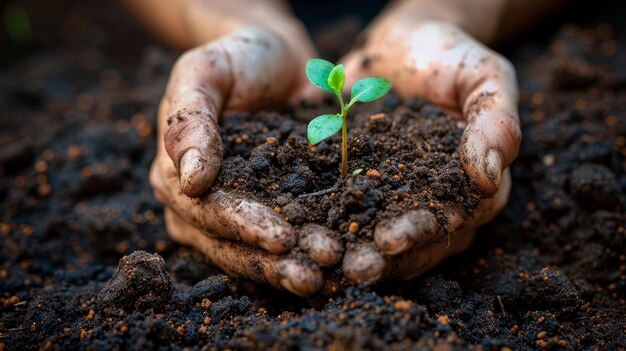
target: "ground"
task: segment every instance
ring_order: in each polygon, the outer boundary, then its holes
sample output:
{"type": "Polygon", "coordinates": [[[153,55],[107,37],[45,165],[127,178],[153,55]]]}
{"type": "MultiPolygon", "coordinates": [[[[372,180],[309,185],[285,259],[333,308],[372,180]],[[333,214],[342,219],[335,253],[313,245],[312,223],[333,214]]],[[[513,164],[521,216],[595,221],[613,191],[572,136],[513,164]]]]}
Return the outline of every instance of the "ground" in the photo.
{"type": "Polygon", "coordinates": [[[480,231],[472,248],[414,281],[355,287],[335,298],[300,299],[257,284],[232,281],[204,261],[198,253],[170,242],[164,229],[162,208],[153,197],[146,177],[154,153],[156,108],[175,55],[149,40],[117,7],[70,6],[61,1],[31,21],[50,30],[36,36],[36,48],[27,46],[8,62],[4,52],[0,76],[0,294],[0,350],[55,349],[199,349],[203,348],[348,349],[469,349],[623,349],[626,344],[626,241],[624,209],[626,202],[626,51],[626,33],[621,22],[598,21],[580,26],[563,25],[547,45],[525,44],[513,53],[522,91],[520,110],[524,138],[519,158],[511,168],[514,184],[508,206],[495,221],[480,231]],[[66,13],[63,22],[50,21],[55,13],[66,13]]]}

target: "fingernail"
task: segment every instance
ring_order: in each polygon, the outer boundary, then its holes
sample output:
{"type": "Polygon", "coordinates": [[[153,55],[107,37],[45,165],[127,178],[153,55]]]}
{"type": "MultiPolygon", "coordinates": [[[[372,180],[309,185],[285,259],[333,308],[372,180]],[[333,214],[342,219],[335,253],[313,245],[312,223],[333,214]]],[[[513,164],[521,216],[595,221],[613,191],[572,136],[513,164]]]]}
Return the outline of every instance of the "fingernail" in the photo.
{"type": "Polygon", "coordinates": [[[409,236],[404,233],[391,233],[385,237],[387,238],[375,242],[379,248],[384,254],[389,255],[396,255],[405,251],[409,249],[413,245],[413,241],[409,239],[409,236]]]}
{"type": "Polygon", "coordinates": [[[405,214],[399,218],[397,218],[392,222],[382,222],[377,225],[374,232],[375,241],[376,245],[380,251],[387,255],[395,255],[407,250],[414,242],[413,238],[415,235],[416,228],[412,221],[408,220],[408,215],[405,214]]]}
{"type": "Polygon", "coordinates": [[[322,287],[323,279],[320,272],[312,270],[311,267],[298,262],[292,259],[287,259],[287,260],[280,262],[278,267],[279,283],[285,289],[299,296],[307,296],[316,292],[322,287]]]}
{"type": "Polygon", "coordinates": [[[305,224],[300,229],[298,237],[298,244],[300,249],[321,266],[331,266],[338,262],[341,257],[342,252],[342,248],[336,239],[332,238],[330,231],[323,226],[315,224],[305,224]]]}
{"type": "Polygon", "coordinates": [[[374,282],[380,279],[383,275],[386,263],[382,255],[377,250],[372,247],[363,245],[345,252],[343,265],[344,275],[350,280],[356,282],[374,282]]]}
{"type": "Polygon", "coordinates": [[[499,150],[491,149],[488,153],[486,158],[484,166],[485,172],[487,176],[493,185],[495,189],[494,190],[498,189],[500,185],[502,172],[502,160],[499,150]]]}
{"type": "Polygon", "coordinates": [[[179,167],[180,171],[180,175],[181,187],[184,193],[190,188],[192,182],[195,175],[200,169],[200,153],[196,148],[191,148],[182,156],[179,167]]]}
{"type": "Polygon", "coordinates": [[[293,227],[285,223],[276,223],[275,219],[272,218],[274,213],[273,212],[259,225],[258,234],[258,245],[262,248],[271,253],[278,254],[284,254],[290,251],[296,245],[296,235],[294,234],[293,227]]]}

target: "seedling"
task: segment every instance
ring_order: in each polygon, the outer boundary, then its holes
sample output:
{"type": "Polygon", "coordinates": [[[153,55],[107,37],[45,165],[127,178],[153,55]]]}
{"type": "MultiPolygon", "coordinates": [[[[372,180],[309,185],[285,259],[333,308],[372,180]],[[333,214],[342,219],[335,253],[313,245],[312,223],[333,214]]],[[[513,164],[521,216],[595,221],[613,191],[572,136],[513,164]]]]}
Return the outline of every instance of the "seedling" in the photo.
{"type": "Polygon", "coordinates": [[[352,86],[351,93],[351,100],[345,105],[341,94],[345,81],[345,75],[344,66],[340,64],[336,66],[330,62],[320,59],[312,59],[307,62],[306,69],[306,73],[312,84],[325,91],[333,93],[337,96],[341,109],[340,114],[324,114],[317,117],[309,123],[307,131],[307,136],[310,143],[314,145],[330,137],[335,134],[341,129],[342,133],[342,165],[341,170],[342,178],[347,177],[347,160],[348,156],[347,139],[347,113],[354,103],[359,102],[370,102],[380,98],[387,94],[391,88],[391,84],[388,80],[378,77],[369,77],[359,80],[352,86]]]}

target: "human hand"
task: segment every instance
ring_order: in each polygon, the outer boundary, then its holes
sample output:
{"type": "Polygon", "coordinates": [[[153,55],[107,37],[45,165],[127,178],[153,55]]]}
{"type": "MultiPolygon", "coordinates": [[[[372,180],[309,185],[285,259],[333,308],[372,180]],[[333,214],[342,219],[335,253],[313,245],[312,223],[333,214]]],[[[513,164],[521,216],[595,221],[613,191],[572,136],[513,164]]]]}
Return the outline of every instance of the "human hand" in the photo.
{"type": "MultiPolygon", "coordinates": [[[[297,48],[289,44],[295,42],[283,38],[274,32],[258,26],[240,28],[218,39],[185,53],[175,64],[164,96],[160,105],[158,120],[158,150],[151,169],[150,180],[157,198],[165,207],[165,218],[168,231],[174,240],[201,250],[215,264],[230,274],[284,288],[299,295],[309,295],[318,290],[324,281],[318,265],[331,265],[339,260],[341,251],[338,243],[321,227],[308,230],[299,238],[293,227],[271,209],[253,201],[210,188],[219,171],[222,158],[222,144],[217,121],[224,111],[251,111],[276,105],[296,96],[305,83],[304,68],[305,60],[313,54],[309,46],[297,48]],[[309,255],[305,261],[284,256],[297,244],[309,255]]],[[[304,38],[301,43],[309,42],[304,38]]]]}
{"type": "MultiPolygon", "coordinates": [[[[465,216],[458,208],[448,207],[448,226],[445,231],[439,229],[432,213],[426,210],[417,210],[406,213],[392,221],[379,223],[375,229],[375,244],[361,244],[348,247],[343,262],[344,275],[352,281],[373,281],[385,277],[403,279],[410,279],[431,268],[442,260],[467,248],[471,243],[477,228],[493,219],[506,204],[511,184],[508,167],[517,155],[521,138],[517,107],[518,94],[514,68],[506,59],[483,45],[451,23],[424,18],[419,20],[405,16],[391,14],[376,23],[368,30],[366,43],[343,58],[347,77],[356,80],[365,76],[382,76],[392,81],[396,91],[404,98],[423,98],[446,109],[461,112],[463,121],[466,125],[459,152],[466,172],[491,198],[482,200],[472,217],[465,216]]],[[[345,82],[350,87],[353,82],[345,82]]]]}

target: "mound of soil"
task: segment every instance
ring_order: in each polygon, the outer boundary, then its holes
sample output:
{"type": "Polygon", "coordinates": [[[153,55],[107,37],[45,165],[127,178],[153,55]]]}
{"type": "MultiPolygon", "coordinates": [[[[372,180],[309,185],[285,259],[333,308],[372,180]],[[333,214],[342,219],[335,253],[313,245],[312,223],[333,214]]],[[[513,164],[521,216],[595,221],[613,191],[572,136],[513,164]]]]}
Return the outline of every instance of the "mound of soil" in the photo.
{"type": "MultiPolygon", "coordinates": [[[[200,254],[172,243],[165,232],[162,208],[153,197],[146,177],[155,149],[154,115],[175,55],[155,48],[112,3],[56,1],[43,11],[39,2],[23,0],[42,48],[0,72],[0,269],[0,349],[14,350],[121,349],[354,349],[413,349],[417,348],[505,350],[558,349],[619,349],[626,345],[626,222],[626,65],[626,33],[620,10],[606,9],[617,16],[615,22],[563,28],[548,47],[526,44],[515,60],[522,91],[520,111],[524,139],[518,160],[512,165],[513,187],[509,203],[498,219],[480,231],[472,248],[413,281],[355,288],[333,299],[303,300],[254,283],[230,281],[207,263],[200,254]],[[50,45],[58,27],[63,35],[50,45]],[[65,19],[49,15],[64,12],[65,19]]],[[[413,108],[409,103],[387,106],[378,107],[391,122],[403,108],[412,111],[413,120],[428,124],[426,106],[413,108]]],[[[374,159],[360,162],[355,155],[350,169],[370,167],[394,177],[395,167],[374,159]]],[[[325,184],[313,184],[305,193],[333,185],[338,173],[335,160],[327,160],[325,184]]],[[[268,140],[266,136],[243,144],[242,163],[268,140]]],[[[282,149],[289,145],[289,134],[301,127],[294,126],[291,132],[275,135],[282,149]]],[[[300,154],[330,155],[336,142],[331,140],[323,149],[300,154]]],[[[436,117],[430,122],[448,125],[447,117],[436,117]]],[[[254,119],[240,116],[238,124],[254,123],[254,119]]],[[[362,115],[364,127],[372,113],[362,115]]],[[[451,124],[445,133],[457,133],[451,124]]]]}
{"type": "Polygon", "coordinates": [[[295,225],[314,223],[325,225],[338,233],[348,242],[373,239],[373,229],[380,219],[393,218],[410,209],[425,208],[433,212],[444,234],[451,205],[465,216],[471,216],[482,196],[480,189],[465,173],[459,161],[458,148],[463,129],[457,120],[429,104],[419,101],[401,102],[396,96],[392,95],[376,103],[359,106],[349,122],[348,159],[349,176],[344,180],[340,180],[341,136],[337,135],[313,147],[309,145],[306,136],[307,122],[322,111],[331,111],[336,106],[300,106],[285,114],[261,112],[254,115],[242,114],[227,116],[222,120],[222,138],[224,142],[224,161],[215,187],[253,198],[281,213],[287,221],[295,225]]]}

